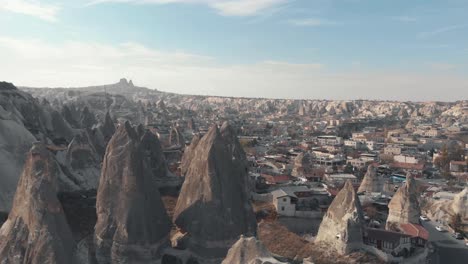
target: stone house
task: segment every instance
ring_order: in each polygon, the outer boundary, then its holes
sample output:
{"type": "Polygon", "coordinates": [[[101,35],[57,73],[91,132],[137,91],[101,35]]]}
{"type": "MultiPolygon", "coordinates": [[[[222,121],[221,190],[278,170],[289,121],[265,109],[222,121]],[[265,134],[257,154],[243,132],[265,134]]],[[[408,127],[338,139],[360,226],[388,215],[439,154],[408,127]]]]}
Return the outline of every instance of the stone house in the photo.
{"type": "Polygon", "coordinates": [[[396,232],[380,229],[369,228],[364,231],[364,243],[368,245],[372,246],[386,253],[391,254],[394,256],[408,256],[413,252],[413,247],[411,241],[411,236],[403,233],[396,232]]]}

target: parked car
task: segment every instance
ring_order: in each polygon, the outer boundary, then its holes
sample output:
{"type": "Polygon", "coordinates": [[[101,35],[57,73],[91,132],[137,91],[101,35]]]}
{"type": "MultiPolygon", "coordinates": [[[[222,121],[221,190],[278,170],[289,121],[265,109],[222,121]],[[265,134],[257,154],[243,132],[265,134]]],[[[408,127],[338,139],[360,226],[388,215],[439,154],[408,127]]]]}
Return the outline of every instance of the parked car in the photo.
{"type": "Polygon", "coordinates": [[[468,242],[464,245],[468,247],[468,242]]]}
{"type": "Polygon", "coordinates": [[[436,226],[435,229],[440,232],[444,232],[446,230],[441,226],[436,226]]]}
{"type": "Polygon", "coordinates": [[[463,235],[460,233],[457,232],[452,235],[452,236],[457,239],[462,240],[463,239],[463,235]]]}
{"type": "Polygon", "coordinates": [[[420,218],[422,221],[429,221],[429,218],[427,216],[421,215],[420,218]]]}

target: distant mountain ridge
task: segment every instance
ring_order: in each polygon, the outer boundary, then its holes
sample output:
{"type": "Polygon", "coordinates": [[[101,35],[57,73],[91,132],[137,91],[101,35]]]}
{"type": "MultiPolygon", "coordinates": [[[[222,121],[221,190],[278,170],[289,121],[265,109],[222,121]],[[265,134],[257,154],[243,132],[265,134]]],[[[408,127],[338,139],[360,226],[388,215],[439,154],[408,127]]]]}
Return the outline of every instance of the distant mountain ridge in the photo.
{"type": "Polygon", "coordinates": [[[167,107],[197,111],[216,111],[221,114],[226,113],[234,114],[239,113],[256,113],[264,115],[276,114],[283,115],[291,115],[322,117],[328,116],[339,119],[356,118],[380,118],[389,117],[403,119],[420,117],[429,118],[438,117],[442,123],[456,121],[450,118],[457,118],[459,122],[468,122],[468,99],[454,102],[414,102],[375,100],[347,100],[277,99],[211,96],[177,94],[135,86],[131,80],[122,79],[115,84],[77,88],[40,88],[42,89],[23,87],[19,88],[39,98],[44,98],[51,102],[58,100],[63,103],[80,101],[80,97],[93,95],[102,97],[120,95],[133,102],[158,102],[163,101],[167,107]]]}

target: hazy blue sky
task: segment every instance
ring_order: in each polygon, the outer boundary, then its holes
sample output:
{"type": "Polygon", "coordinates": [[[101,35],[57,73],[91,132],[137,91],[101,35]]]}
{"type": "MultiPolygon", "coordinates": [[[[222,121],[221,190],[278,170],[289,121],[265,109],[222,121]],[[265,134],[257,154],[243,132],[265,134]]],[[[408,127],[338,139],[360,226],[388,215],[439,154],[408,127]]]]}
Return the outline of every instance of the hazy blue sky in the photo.
{"type": "Polygon", "coordinates": [[[117,82],[120,77],[132,78],[136,85],[179,93],[288,98],[439,100],[453,100],[468,99],[468,1],[463,0],[277,0],[29,0],[0,0],[0,79],[28,86],[81,86],[117,82]]]}

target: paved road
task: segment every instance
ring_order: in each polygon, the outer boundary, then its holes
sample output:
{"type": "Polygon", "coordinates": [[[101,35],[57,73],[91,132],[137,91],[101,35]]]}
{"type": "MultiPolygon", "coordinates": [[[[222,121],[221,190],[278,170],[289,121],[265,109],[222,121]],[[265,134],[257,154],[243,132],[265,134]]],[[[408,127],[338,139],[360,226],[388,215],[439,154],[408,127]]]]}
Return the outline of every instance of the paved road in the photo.
{"type": "Polygon", "coordinates": [[[430,221],[426,222],[423,222],[423,226],[428,230],[429,234],[429,239],[435,246],[435,252],[431,255],[429,263],[434,264],[468,264],[468,247],[466,247],[464,241],[453,238],[449,232],[440,232],[435,229],[437,223],[430,221]]]}

